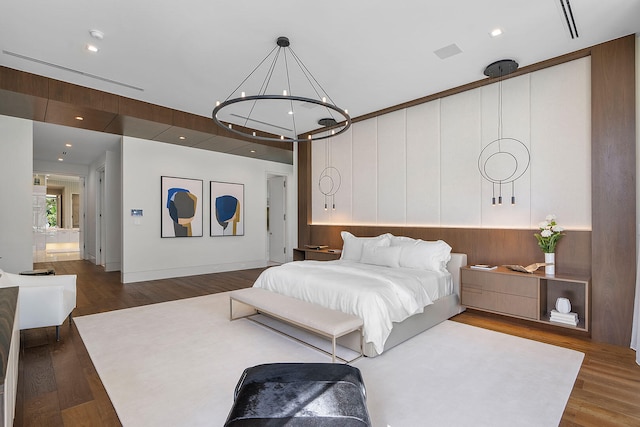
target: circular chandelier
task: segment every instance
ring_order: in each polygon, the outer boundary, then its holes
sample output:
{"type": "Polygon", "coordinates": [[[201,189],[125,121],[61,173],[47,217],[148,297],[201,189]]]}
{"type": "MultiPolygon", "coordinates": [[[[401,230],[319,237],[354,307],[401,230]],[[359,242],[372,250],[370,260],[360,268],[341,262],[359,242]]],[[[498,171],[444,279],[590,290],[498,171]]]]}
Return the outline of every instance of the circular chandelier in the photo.
{"type": "Polygon", "coordinates": [[[351,118],[346,110],[338,107],[291,48],[288,37],[280,36],[276,42],[276,46],[268,54],[223,102],[217,102],[211,116],[215,123],[226,130],[249,139],[265,141],[286,141],[293,142],[322,140],[345,132],[351,126],[351,118]],[[266,72],[263,78],[257,78],[257,73],[266,68],[266,72]]]}

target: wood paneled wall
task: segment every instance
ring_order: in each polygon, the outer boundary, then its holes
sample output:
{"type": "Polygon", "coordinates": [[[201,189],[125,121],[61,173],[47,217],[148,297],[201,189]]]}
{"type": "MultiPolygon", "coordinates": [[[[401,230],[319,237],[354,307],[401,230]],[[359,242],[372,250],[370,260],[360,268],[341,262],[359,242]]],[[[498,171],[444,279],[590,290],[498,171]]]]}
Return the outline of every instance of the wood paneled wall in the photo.
{"type": "MultiPolygon", "coordinates": [[[[566,238],[559,243],[557,252],[558,272],[592,273],[592,338],[600,342],[628,346],[630,341],[636,273],[635,219],[635,34],[568,55],[528,67],[520,72],[533,71],[588,55],[592,55],[592,231],[569,231],[566,238]]],[[[427,228],[372,226],[345,226],[311,225],[310,154],[304,150],[299,150],[299,244],[327,244],[333,247],[341,247],[340,230],[346,230],[360,236],[373,236],[387,232],[430,240],[442,239],[451,244],[454,250],[467,253],[469,263],[523,263],[541,261],[542,257],[531,230],[427,228]]],[[[382,114],[435,99],[431,96],[410,104],[394,107],[378,112],[382,114]]],[[[477,82],[439,94],[443,96],[464,91],[482,84],[477,82]]]]}
{"type": "MultiPolygon", "coordinates": [[[[408,236],[425,240],[443,240],[453,247],[453,252],[467,253],[469,264],[482,263],[501,265],[506,264],[517,264],[526,265],[536,262],[544,262],[544,257],[533,235],[533,230],[460,228],[395,227],[316,225],[310,227],[310,240],[311,244],[326,245],[335,248],[341,248],[343,243],[339,232],[345,230],[357,236],[375,236],[387,232],[399,236],[408,236]]],[[[556,258],[558,273],[589,274],[591,257],[591,231],[568,231],[557,247],[556,258]]]]}
{"type": "Polygon", "coordinates": [[[593,299],[592,337],[597,340],[626,346],[630,345],[635,290],[636,264],[636,184],[635,75],[635,36],[629,36],[592,48],[592,55],[592,261],[593,299]]]}
{"type": "Polygon", "coordinates": [[[311,228],[309,225],[312,221],[312,205],[311,200],[312,196],[311,185],[311,154],[312,150],[310,144],[298,143],[298,164],[302,166],[298,171],[298,237],[299,247],[312,241],[310,236],[311,228]]]}

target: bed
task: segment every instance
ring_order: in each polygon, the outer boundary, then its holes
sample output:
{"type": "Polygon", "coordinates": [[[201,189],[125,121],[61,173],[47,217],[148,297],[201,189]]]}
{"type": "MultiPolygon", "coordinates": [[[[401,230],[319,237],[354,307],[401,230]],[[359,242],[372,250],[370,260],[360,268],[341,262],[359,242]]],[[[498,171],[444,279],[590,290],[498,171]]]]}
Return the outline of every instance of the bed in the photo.
{"type": "MultiPolygon", "coordinates": [[[[254,286],[352,314],[362,318],[364,322],[365,356],[374,357],[431,327],[461,312],[460,299],[460,267],[466,265],[466,254],[451,253],[451,247],[443,241],[430,242],[386,234],[370,238],[356,237],[347,232],[342,232],[344,244],[340,261],[296,261],[267,269],[257,279],[254,286]]],[[[352,335],[340,339],[339,344],[358,350],[360,343],[359,338],[352,335]]]]}

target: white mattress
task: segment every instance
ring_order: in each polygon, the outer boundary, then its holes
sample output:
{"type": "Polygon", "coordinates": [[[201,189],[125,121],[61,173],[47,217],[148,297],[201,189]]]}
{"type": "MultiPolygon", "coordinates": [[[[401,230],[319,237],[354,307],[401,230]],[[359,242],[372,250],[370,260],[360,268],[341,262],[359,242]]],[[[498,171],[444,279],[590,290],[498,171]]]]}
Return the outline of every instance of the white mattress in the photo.
{"type": "Polygon", "coordinates": [[[424,307],[430,305],[436,300],[453,292],[453,281],[450,273],[402,268],[391,268],[340,260],[335,261],[302,261],[289,263],[265,270],[257,279],[254,286],[262,288],[358,316],[364,320],[364,340],[373,344],[378,353],[382,353],[385,342],[391,331],[393,322],[400,322],[414,314],[422,312],[424,307]]]}

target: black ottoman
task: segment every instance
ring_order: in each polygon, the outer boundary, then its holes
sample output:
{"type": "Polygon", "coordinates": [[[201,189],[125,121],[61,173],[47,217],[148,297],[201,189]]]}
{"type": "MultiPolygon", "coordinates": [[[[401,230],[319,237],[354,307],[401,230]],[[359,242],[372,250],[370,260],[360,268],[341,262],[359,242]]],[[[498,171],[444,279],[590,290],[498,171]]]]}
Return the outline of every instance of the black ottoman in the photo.
{"type": "Polygon", "coordinates": [[[225,427],[260,426],[312,427],[333,426],[371,426],[366,404],[365,388],[360,371],[356,368],[349,365],[328,363],[276,363],[255,366],[245,369],[235,389],[234,402],[226,422],[225,427]]]}

